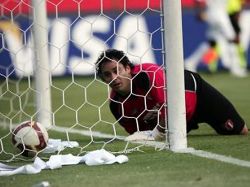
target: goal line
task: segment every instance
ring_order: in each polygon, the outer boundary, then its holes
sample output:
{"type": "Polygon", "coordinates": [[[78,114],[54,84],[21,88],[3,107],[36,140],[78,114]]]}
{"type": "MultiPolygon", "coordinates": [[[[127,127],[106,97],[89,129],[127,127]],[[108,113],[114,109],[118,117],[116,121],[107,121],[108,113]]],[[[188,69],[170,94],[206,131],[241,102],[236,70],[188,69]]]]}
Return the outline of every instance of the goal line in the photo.
{"type": "MultiPolygon", "coordinates": [[[[250,168],[250,161],[243,160],[229,156],[214,153],[206,151],[201,150],[197,150],[189,147],[189,148],[181,150],[179,150],[175,153],[181,153],[192,154],[192,155],[200,157],[218,161],[227,163],[239,166],[244,167],[250,168]]],[[[68,128],[60,127],[57,126],[50,129],[59,132],[64,132],[68,131],[71,133],[78,134],[86,136],[91,136],[101,138],[114,138],[118,140],[124,140],[126,136],[115,136],[111,134],[108,134],[96,131],[92,131],[72,129],[69,130],[68,128]]],[[[130,142],[132,143],[153,147],[160,149],[164,149],[169,150],[169,148],[167,147],[165,142],[147,141],[138,141],[136,142],[130,142]]]]}

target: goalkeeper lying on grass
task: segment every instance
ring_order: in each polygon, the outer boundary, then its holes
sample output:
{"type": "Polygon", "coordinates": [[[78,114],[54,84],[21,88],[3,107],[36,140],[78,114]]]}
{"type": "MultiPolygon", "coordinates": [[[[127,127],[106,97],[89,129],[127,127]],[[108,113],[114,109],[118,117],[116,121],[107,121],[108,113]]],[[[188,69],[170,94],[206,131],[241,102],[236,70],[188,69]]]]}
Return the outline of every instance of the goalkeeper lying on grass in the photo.
{"type": "MultiPolygon", "coordinates": [[[[97,75],[112,88],[110,99],[110,109],[114,116],[125,130],[131,135],[127,137],[127,140],[154,140],[159,141],[165,138],[165,91],[165,79],[164,70],[158,65],[150,63],[146,63],[137,65],[133,65],[125,54],[121,51],[110,49],[103,52],[99,57],[96,63],[97,75]]],[[[203,122],[208,124],[219,134],[227,135],[240,134],[245,135],[248,133],[248,129],[244,121],[229,100],[225,98],[222,94],[206,82],[196,73],[185,71],[185,89],[186,109],[187,131],[198,128],[198,124],[203,122]]]]}

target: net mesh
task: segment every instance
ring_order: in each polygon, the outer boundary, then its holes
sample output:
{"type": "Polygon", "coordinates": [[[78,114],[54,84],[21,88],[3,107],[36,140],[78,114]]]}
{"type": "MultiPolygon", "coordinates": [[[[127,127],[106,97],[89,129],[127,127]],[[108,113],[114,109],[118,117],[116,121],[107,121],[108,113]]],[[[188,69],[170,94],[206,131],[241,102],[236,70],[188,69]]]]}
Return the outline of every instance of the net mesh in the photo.
{"type": "MultiPolygon", "coordinates": [[[[57,152],[82,154],[90,150],[104,148],[113,152],[129,152],[133,150],[138,150],[146,143],[134,144],[123,141],[126,133],[112,115],[109,109],[109,86],[101,81],[95,74],[95,62],[102,51],[108,48],[122,49],[133,63],[142,63],[146,62],[162,64],[162,15],[160,1],[143,0],[138,3],[131,0],[107,1],[97,0],[76,1],[60,0],[49,0],[47,4],[48,24],[46,28],[48,35],[49,62],[50,66],[49,70],[52,107],[52,126],[48,128],[49,137],[69,141],[78,141],[78,147],[61,150],[57,152]]],[[[33,8],[31,1],[0,0],[0,12],[1,16],[0,23],[0,109],[0,161],[11,161],[15,159],[23,159],[20,152],[11,143],[12,129],[23,121],[36,120],[39,112],[35,100],[39,94],[34,84],[35,73],[34,64],[35,60],[32,29],[34,24],[34,19],[31,12],[33,8]]],[[[149,143],[159,149],[164,147],[164,143],[159,144],[149,143]]]]}

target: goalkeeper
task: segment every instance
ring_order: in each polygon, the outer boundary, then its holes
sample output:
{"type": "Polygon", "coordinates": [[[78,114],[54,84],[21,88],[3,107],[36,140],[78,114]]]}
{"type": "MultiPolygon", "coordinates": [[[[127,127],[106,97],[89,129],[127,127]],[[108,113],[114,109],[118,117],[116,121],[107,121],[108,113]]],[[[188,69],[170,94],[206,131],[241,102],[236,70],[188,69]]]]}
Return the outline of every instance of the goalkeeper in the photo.
{"type": "MultiPolygon", "coordinates": [[[[165,136],[165,101],[166,95],[164,70],[156,64],[148,63],[137,65],[132,64],[123,51],[112,49],[108,49],[100,55],[96,62],[96,68],[98,76],[111,87],[110,104],[110,109],[112,113],[121,126],[131,135],[126,140],[163,140],[165,136]]],[[[193,129],[198,129],[198,123],[208,123],[218,134],[227,135],[240,134],[245,135],[248,133],[248,129],[243,120],[229,100],[225,97],[213,87],[206,82],[196,73],[185,70],[185,88],[186,110],[187,132],[193,129]]]]}

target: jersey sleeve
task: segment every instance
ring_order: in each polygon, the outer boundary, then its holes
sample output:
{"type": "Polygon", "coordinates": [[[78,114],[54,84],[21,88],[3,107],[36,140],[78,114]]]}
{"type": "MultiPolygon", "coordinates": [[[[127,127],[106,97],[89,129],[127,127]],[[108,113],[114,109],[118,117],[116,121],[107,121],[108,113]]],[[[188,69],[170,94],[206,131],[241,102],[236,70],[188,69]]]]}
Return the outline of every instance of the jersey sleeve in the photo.
{"type": "Polygon", "coordinates": [[[149,69],[148,74],[150,82],[150,90],[148,96],[149,100],[151,96],[158,108],[160,108],[160,120],[166,119],[165,118],[166,109],[165,111],[166,95],[165,78],[165,74],[164,71],[161,67],[157,66],[151,69],[153,70],[149,69]]]}

